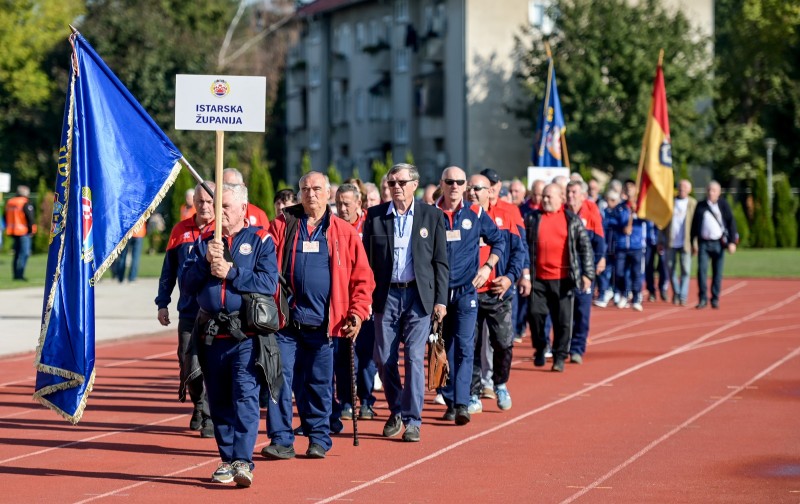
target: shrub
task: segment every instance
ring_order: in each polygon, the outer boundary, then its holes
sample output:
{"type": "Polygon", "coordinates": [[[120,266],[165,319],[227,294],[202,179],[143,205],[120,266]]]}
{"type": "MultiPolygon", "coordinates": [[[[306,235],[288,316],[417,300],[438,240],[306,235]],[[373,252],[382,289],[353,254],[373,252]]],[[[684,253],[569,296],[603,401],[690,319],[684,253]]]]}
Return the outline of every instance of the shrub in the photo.
{"type": "Polygon", "coordinates": [[[792,194],[790,182],[788,177],[782,176],[775,181],[774,188],[775,215],[774,219],[775,225],[775,233],[776,243],[778,247],[791,248],[797,247],[798,229],[797,215],[798,205],[797,197],[792,194]]]}

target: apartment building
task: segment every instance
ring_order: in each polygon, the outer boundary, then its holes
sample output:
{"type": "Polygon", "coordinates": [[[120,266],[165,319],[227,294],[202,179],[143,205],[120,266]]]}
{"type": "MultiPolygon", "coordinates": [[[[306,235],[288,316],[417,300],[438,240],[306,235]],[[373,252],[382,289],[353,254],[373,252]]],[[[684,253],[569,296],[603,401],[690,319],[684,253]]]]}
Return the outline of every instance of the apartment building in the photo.
{"type": "MultiPolygon", "coordinates": [[[[506,177],[522,174],[529,163],[532,140],[521,133],[523,125],[510,111],[521,95],[514,77],[514,36],[527,22],[545,28],[550,22],[545,15],[547,0],[316,0],[297,9],[301,35],[297,43],[290,48],[286,69],[287,109],[287,180],[298,180],[303,152],[309,152],[313,169],[323,171],[333,164],[347,177],[356,167],[363,178],[370,177],[372,160],[382,160],[389,151],[397,162],[411,153],[424,181],[437,181],[442,169],[450,165],[462,166],[470,173],[490,166],[506,177]]],[[[670,5],[688,10],[687,14],[711,31],[713,24],[713,0],[663,0],[670,5]]]]}

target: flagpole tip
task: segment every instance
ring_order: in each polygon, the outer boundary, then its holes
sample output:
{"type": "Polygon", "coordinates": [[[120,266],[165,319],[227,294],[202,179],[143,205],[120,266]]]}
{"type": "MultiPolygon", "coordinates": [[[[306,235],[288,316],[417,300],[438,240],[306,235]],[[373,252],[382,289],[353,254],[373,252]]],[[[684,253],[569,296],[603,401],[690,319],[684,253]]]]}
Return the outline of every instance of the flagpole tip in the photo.
{"type": "Polygon", "coordinates": [[[549,42],[545,40],[544,44],[546,53],[548,59],[552,59],[552,54],[549,42]]]}
{"type": "Polygon", "coordinates": [[[73,25],[69,24],[69,26],[73,34],[77,34],[79,33],[78,31],[73,25]]]}
{"type": "Polygon", "coordinates": [[[663,64],[664,51],[662,47],[659,52],[658,66],[662,68],[663,64]]]}

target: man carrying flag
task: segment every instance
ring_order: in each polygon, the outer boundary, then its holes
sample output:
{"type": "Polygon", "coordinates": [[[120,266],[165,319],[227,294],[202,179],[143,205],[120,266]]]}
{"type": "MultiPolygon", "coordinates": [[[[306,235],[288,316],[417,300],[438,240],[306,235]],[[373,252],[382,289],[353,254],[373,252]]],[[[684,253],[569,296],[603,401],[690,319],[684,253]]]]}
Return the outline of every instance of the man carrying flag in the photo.
{"type": "Polygon", "coordinates": [[[674,183],[672,165],[671,144],[665,86],[662,67],[663,49],[659,52],[659,57],[654,86],[638,169],[637,183],[638,193],[637,204],[635,210],[640,218],[650,220],[660,229],[664,229],[671,221],[673,209],[674,183]]]}
{"type": "Polygon", "coordinates": [[[135,229],[144,223],[159,203],[178,174],[182,155],[78,32],[69,37],[73,47],[71,76],[64,117],[52,217],[41,331],[35,359],[37,372],[34,399],[60,414],[75,425],[81,418],[95,377],[94,286],[123,248],[135,229]]]}

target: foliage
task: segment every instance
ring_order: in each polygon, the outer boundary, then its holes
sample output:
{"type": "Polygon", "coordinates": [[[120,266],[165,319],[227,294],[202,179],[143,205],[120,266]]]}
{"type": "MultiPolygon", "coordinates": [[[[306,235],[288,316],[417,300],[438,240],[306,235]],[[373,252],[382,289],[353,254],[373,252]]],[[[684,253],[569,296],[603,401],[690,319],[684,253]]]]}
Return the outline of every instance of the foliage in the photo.
{"type": "Polygon", "coordinates": [[[312,165],[310,153],[308,151],[304,151],[301,161],[301,176],[306,174],[310,172],[312,168],[312,165]]]}
{"type": "Polygon", "coordinates": [[[728,200],[732,207],[733,216],[736,224],[739,237],[739,247],[746,247],[750,246],[750,226],[741,201],[733,203],[732,197],[728,199],[728,200]]]}
{"type": "Polygon", "coordinates": [[[0,11],[0,77],[0,156],[15,175],[12,185],[20,183],[34,184],[47,166],[54,172],[56,153],[54,148],[61,124],[60,119],[53,123],[48,120],[52,96],[57,94],[62,96],[61,105],[63,109],[63,94],[50,74],[49,61],[51,52],[58,46],[65,55],[68,48],[69,23],[82,13],[83,2],[79,0],[5,0],[0,11]]]}
{"type": "Polygon", "coordinates": [[[50,231],[52,219],[54,194],[47,185],[44,177],[40,177],[38,183],[35,205],[35,209],[37,216],[37,232],[33,239],[33,253],[45,252],[49,249],[50,231]]]}
{"type": "Polygon", "coordinates": [[[774,218],[775,224],[776,243],[778,247],[787,248],[793,248],[797,247],[798,239],[798,222],[797,218],[798,204],[798,198],[792,194],[790,182],[787,177],[782,176],[775,179],[774,190],[774,196],[775,214],[774,218]]]}
{"type": "Polygon", "coordinates": [[[775,247],[775,230],[772,218],[772,212],[768,202],[768,196],[766,176],[764,172],[760,171],[756,176],[753,197],[754,195],[754,214],[752,226],[752,237],[751,242],[753,247],[762,248],[770,248],[775,247]]]}
{"type": "Polygon", "coordinates": [[[372,165],[373,177],[373,181],[379,188],[382,179],[394,165],[393,158],[391,151],[388,151],[385,156],[385,160],[383,161],[377,159],[373,160],[372,165]]]}
{"type": "Polygon", "coordinates": [[[409,150],[407,150],[405,154],[405,163],[408,164],[414,165],[414,158],[413,153],[409,150]]]}
{"type": "MultiPolygon", "coordinates": [[[[659,49],[663,48],[665,52],[663,64],[666,84],[674,162],[701,162],[709,159],[713,151],[701,139],[707,136],[710,113],[698,110],[701,100],[710,96],[711,84],[708,72],[711,62],[707,38],[691,27],[689,20],[679,11],[667,10],[662,1],[648,0],[634,3],[623,0],[555,0],[547,12],[555,21],[555,31],[548,37],[536,28],[525,29],[517,39],[519,62],[518,78],[528,98],[517,111],[520,118],[534,119],[544,97],[548,67],[544,42],[549,41],[554,59],[562,108],[567,126],[571,160],[578,165],[583,163],[610,173],[624,173],[637,164],[651,99],[659,49]]],[[[536,125],[531,123],[528,130],[533,131],[536,125]]]]}
{"type": "Polygon", "coordinates": [[[165,217],[167,229],[170,229],[180,222],[181,208],[185,203],[185,195],[187,190],[193,188],[197,185],[195,180],[187,169],[182,169],[172,186],[170,190],[171,194],[169,197],[169,214],[165,217]]]}
{"type": "Polygon", "coordinates": [[[294,189],[292,186],[287,183],[282,179],[280,179],[277,186],[276,191],[279,191],[285,189],[294,189]]]}
{"type": "Polygon", "coordinates": [[[331,164],[327,170],[327,174],[330,184],[341,184],[343,180],[342,174],[334,164],[331,164]]]}
{"type": "Polygon", "coordinates": [[[800,133],[800,75],[797,63],[800,59],[800,3],[781,0],[718,0],[715,4],[715,45],[716,63],[714,72],[716,77],[714,105],[718,121],[713,143],[718,167],[716,176],[724,182],[732,178],[752,178],[755,174],[755,160],[764,157],[764,136],[774,137],[779,141],[775,153],[776,164],[792,175],[794,183],[800,182],[800,145],[795,141],[800,133]]]}
{"type": "Polygon", "coordinates": [[[262,151],[259,147],[255,147],[252,152],[250,164],[250,172],[248,182],[248,200],[266,212],[271,221],[274,217],[274,207],[273,203],[275,194],[267,162],[263,159],[263,155],[262,151]]]}

